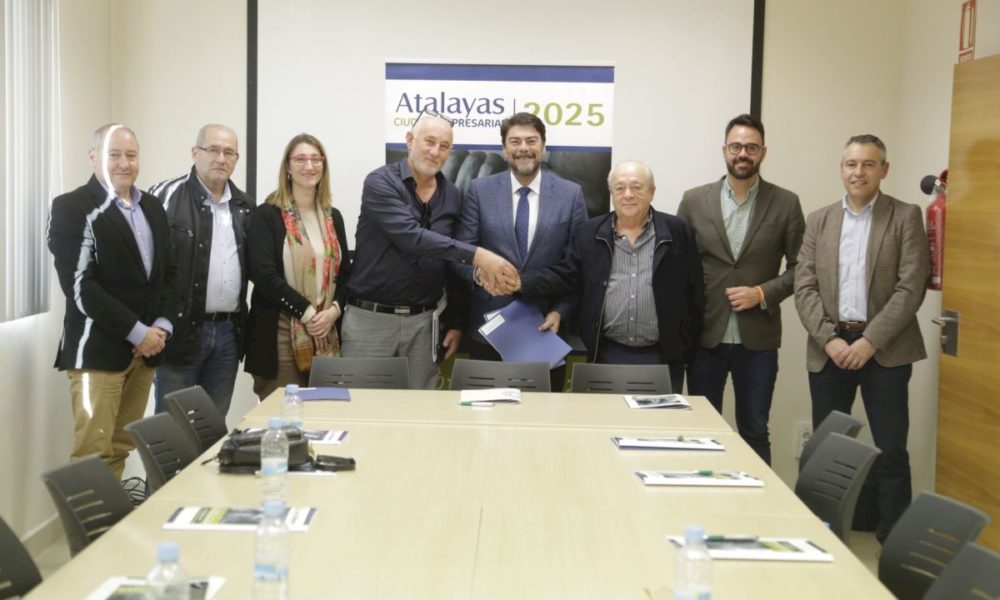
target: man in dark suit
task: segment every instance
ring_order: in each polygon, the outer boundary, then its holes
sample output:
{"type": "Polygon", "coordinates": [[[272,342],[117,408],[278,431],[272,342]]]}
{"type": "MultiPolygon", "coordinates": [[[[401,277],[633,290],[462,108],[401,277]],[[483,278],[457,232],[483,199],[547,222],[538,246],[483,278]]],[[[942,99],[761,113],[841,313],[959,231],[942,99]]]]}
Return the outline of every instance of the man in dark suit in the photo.
{"type": "Polygon", "coordinates": [[[807,359],[814,428],[833,410],[850,413],[859,386],[875,445],[883,451],[873,468],[878,487],[880,521],[875,535],[882,543],[899,517],[910,504],[912,492],[907,440],[909,419],[907,390],[913,363],[927,357],[916,314],[924,298],[929,274],[929,250],[920,208],[880,192],[880,184],[889,172],[885,145],[878,137],[868,134],[851,137],[842,153],[841,176],[846,192],[844,198],[809,215],[795,278],[795,302],[801,320],[807,331],[807,359]]]}
{"type": "Polygon", "coordinates": [[[125,458],[134,445],[124,426],[143,416],[156,364],[173,327],[164,311],[171,305],[176,271],[170,262],[168,222],[163,207],[156,198],[142,192],[134,185],[139,172],[139,146],[133,131],[120,124],[108,124],[95,132],[89,156],[95,172],[86,185],[53,199],[48,229],[48,244],[66,301],[64,324],[55,366],[68,374],[75,424],[75,437],[71,459],[97,453],[119,477],[123,474],[125,458]]]}
{"type": "MultiPolygon", "coordinates": [[[[522,112],[505,119],[501,125],[502,152],[510,167],[507,171],[473,180],[467,190],[455,239],[486,248],[505,258],[519,271],[540,269],[559,262],[577,228],[588,219],[581,186],[540,168],[546,140],[545,124],[537,116],[522,112]]],[[[484,314],[504,307],[514,299],[511,295],[492,296],[485,288],[477,287],[472,291],[469,352],[471,358],[483,360],[501,360],[500,355],[487,343],[477,329],[485,322],[484,314]]],[[[542,328],[558,333],[561,323],[568,317],[574,306],[573,296],[533,299],[545,317],[542,328]]],[[[552,370],[553,390],[561,391],[564,375],[564,366],[552,370]]],[[[458,266],[466,279],[472,282],[474,273],[472,266],[458,266]]]]}
{"type": "Polygon", "coordinates": [[[729,173],[722,179],[687,191],[683,196],[678,212],[696,231],[705,274],[705,320],[698,353],[689,370],[688,392],[694,395],[704,395],[721,413],[727,377],[732,372],[737,428],[742,437],[768,465],[771,457],[768,424],[778,366],[778,349],[781,343],[781,324],[780,303],[793,292],[794,272],[804,227],[804,218],[797,195],[763,180],[758,173],[766,154],[763,124],[755,117],[745,114],[736,117],[727,124],[722,152],[729,173]]]}

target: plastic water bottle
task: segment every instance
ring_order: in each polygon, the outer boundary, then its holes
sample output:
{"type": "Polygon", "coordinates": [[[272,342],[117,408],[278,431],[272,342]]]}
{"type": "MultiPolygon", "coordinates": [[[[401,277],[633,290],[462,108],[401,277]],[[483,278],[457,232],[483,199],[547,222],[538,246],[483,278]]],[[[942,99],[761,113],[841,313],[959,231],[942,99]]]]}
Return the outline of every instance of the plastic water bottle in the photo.
{"type": "Polygon", "coordinates": [[[712,561],[705,544],[703,527],[695,525],[687,525],[685,529],[685,543],[683,548],[678,549],[676,556],[674,586],[674,600],[710,600],[711,596],[712,572],[712,561]]]}
{"type": "Polygon", "coordinates": [[[269,501],[264,504],[262,518],[258,526],[256,535],[255,556],[253,580],[253,600],[286,600],[288,596],[289,559],[290,553],[289,532],[284,520],[285,504],[279,501],[269,501]]]}
{"type": "Polygon", "coordinates": [[[285,390],[285,394],[281,409],[281,415],[286,427],[302,429],[303,423],[303,402],[299,393],[299,386],[295,384],[287,384],[285,390]]]}
{"type": "Polygon", "coordinates": [[[178,564],[179,552],[178,544],[174,542],[160,542],[157,547],[157,563],[147,576],[146,583],[150,589],[151,599],[156,600],[190,600],[190,582],[178,564]]]}
{"type": "Polygon", "coordinates": [[[268,429],[261,440],[261,489],[262,505],[271,500],[277,500],[283,503],[287,501],[287,485],[286,481],[288,466],[289,442],[283,427],[283,420],[279,417],[271,417],[268,422],[268,429]]]}

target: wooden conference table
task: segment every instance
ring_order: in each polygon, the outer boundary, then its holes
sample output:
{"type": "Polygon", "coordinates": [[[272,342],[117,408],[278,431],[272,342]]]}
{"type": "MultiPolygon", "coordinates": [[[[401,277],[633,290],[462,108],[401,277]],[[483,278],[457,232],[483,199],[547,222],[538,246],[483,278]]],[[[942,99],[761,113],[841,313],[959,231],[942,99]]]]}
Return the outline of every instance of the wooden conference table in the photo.
{"type": "MultiPolygon", "coordinates": [[[[483,408],[458,406],[458,392],[351,390],[352,401],[306,403],[306,428],[349,430],[342,446],[326,446],[321,452],[356,457],[358,471],[322,477],[290,476],[289,503],[319,508],[309,532],[292,534],[291,598],[431,598],[435,599],[570,598],[630,599],[671,598],[674,553],[664,536],[681,534],[685,523],[703,524],[709,533],[807,537],[835,556],[834,563],[714,562],[714,599],[893,598],[859,560],[814,516],[702,398],[692,398],[693,411],[629,410],[620,396],[526,393],[522,404],[483,408]],[[764,488],[645,488],[633,473],[639,470],[740,469],[761,477],[764,488]],[[609,437],[673,434],[712,436],[726,446],[724,453],[618,451],[609,437]]],[[[40,585],[29,598],[83,598],[111,575],[142,575],[153,565],[156,542],[167,539],[180,543],[182,565],[190,575],[221,575],[227,578],[218,598],[250,599],[254,538],[253,533],[162,531],[162,523],[181,505],[254,506],[260,501],[255,477],[219,474],[213,464],[188,467],[121,522],[40,585]]],[[[276,395],[247,414],[245,425],[258,425],[279,409],[276,395]]]]}

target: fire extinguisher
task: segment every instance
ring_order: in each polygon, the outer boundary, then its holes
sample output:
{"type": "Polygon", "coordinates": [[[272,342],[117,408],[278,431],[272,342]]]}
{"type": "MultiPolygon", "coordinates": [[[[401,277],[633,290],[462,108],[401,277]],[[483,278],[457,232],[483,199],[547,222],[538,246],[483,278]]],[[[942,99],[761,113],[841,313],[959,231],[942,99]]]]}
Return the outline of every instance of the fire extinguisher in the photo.
{"type": "Polygon", "coordinates": [[[928,289],[935,290],[941,290],[943,281],[943,264],[948,170],[944,169],[938,178],[932,175],[925,176],[921,181],[921,190],[926,194],[935,196],[927,208],[926,224],[929,246],[931,277],[928,284],[928,289]]]}

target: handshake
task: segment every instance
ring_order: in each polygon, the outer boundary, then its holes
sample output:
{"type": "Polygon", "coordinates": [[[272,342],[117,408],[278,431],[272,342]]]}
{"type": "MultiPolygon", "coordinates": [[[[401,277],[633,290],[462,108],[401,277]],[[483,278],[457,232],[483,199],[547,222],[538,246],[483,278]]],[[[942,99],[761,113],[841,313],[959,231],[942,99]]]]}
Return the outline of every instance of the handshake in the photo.
{"type": "Polygon", "coordinates": [[[475,283],[481,286],[492,296],[509,295],[521,289],[521,283],[519,273],[510,262],[498,255],[483,248],[478,248],[472,261],[475,266],[473,277],[475,283]]]}

